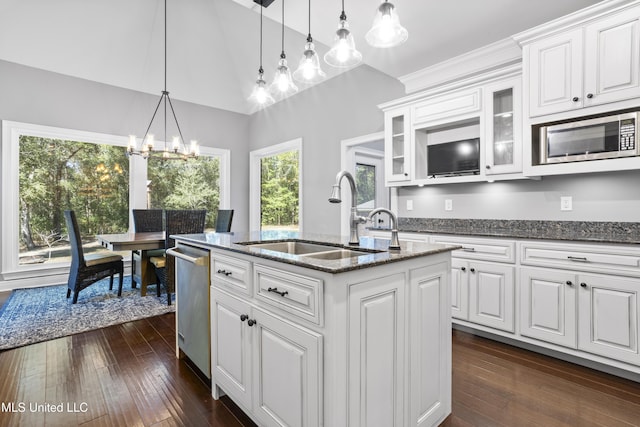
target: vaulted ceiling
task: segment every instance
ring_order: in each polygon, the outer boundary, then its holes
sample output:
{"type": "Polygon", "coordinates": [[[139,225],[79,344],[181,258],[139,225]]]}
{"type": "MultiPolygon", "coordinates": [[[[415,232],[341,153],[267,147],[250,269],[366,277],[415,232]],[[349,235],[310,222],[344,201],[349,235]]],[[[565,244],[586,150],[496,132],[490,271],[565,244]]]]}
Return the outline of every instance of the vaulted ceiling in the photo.
{"type": "MultiPolygon", "coordinates": [[[[159,95],[164,85],[164,8],[162,0],[0,0],[0,59],[116,86],[159,95]]],[[[376,49],[367,45],[364,35],[371,25],[377,7],[382,0],[345,0],[345,11],[364,63],[392,77],[400,77],[598,2],[593,0],[393,0],[402,23],[409,32],[409,40],[403,45],[390,49],[376,49]]],[[[247,100],[259,67],[259,7],[251,0],[168,0],[167,49],[168,54],[167,87],[173,98],[241,113],[249,113],[253,110],[247,100]]],[[[265,11],[263,63],[266,77],[270,82],[281,51],[281,2],[285,1],[285,51],[291,67],[295,69],[302,52],[308,30],[308,2],[304,0],[275,0],[265,11]]],[[[329,49],[342,7],[340,0],[311,0],[311,32],[321,57],[329,49]]],[[[331,77],[343,72],[322,63],[323,70],[331,77]]]]}

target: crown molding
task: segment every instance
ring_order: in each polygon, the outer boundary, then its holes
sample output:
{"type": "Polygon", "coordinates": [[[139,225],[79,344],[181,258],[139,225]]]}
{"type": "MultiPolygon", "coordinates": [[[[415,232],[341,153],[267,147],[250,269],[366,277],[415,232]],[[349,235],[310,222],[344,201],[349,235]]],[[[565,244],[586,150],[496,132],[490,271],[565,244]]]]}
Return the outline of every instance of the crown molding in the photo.
{"type": "Polygon", "coordinates": [[[543,37],[549,36],[569,30],[609,14],[619,12],[635,6],[640,5],[640,0],[606,0],[593,5],[561,17],[525,31],[516,34],[511,37],[521,46],[522,46],[543,37]]]}

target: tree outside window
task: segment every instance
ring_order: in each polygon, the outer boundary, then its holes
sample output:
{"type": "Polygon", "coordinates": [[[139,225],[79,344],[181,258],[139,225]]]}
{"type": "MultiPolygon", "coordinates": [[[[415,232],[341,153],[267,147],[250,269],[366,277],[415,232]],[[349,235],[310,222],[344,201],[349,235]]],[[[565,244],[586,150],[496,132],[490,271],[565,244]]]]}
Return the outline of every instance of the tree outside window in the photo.
{"type": "Polygon", "coordinates": [[[261,229],[276,229],[299,230],[299,152],[295,150],[264,157],[260,159],[261,175],[261,229]]]}

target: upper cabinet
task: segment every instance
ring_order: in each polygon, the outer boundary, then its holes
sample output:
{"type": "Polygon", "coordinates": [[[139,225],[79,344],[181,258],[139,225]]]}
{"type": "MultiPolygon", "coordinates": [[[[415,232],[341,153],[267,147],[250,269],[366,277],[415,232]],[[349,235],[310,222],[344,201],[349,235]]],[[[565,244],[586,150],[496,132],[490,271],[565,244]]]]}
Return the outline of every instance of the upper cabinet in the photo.
{"type": "Polygon", "coordinates": [[[387,183],[395,182],[396,183],[408,182],[412,179],[411,166],[411,136],[410,127],[411,121],[409,108],[405,107],[392,110],[385,114],[385,179],[387,183]]]}
{"type": "Polygon", "coordinates": [[[521,77],[515,77],[484,86],[487,103],[484,109],[485,115],[485,139],[484,143],[485,153],[485,175],[496,175],[510,173],[517,173],[522,171],[522,141],[521,86],[521,77]]]}
{"type": "Polygon", "coordinates": [[[534,117],[557,113],[634,98],[640,96],[640,7],[634,7],[568,31],[542,38],[524,46],[524,65],[529,77],[529,116],[534,117]]]}

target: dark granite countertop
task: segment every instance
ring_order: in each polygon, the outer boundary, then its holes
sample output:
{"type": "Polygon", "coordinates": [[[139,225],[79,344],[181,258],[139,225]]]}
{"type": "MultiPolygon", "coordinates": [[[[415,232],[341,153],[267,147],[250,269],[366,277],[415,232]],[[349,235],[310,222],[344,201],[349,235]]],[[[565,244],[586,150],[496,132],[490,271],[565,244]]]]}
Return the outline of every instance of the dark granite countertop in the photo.
{"type": "Polygon", "coordinates": [[[398,231],[407,232],[476,236],[569,241],[630,244],[640,244],[640,222],[606,222],[572,221],[518,220],[455,219],[405,218],[399,218],[398,231]]]}
{"type": "Polygon", "coordinates": [[[389,240],[370,237],[361,237],[359,246],[348,246],[346,238],[305,233],[277,231],[246,233],[211,233],[176,235],[172,237],[181,242],[194,244],[202,247],[215,248],[272,260],[329,273],[340,273],[348,271],[372,267],[413,258],[422,257],[449,251],[459,248],[459,246],[410,242],[401,242],[401,250],[388,250],[389,240]],[[342,248],[355,249],[367,254],[347,258],[332,260],[315,258],[308,256],[291,254],[253,247],[241,243],[276,242],[292,239],[305,242],[322,242],[338,249],[342,248]]]}

